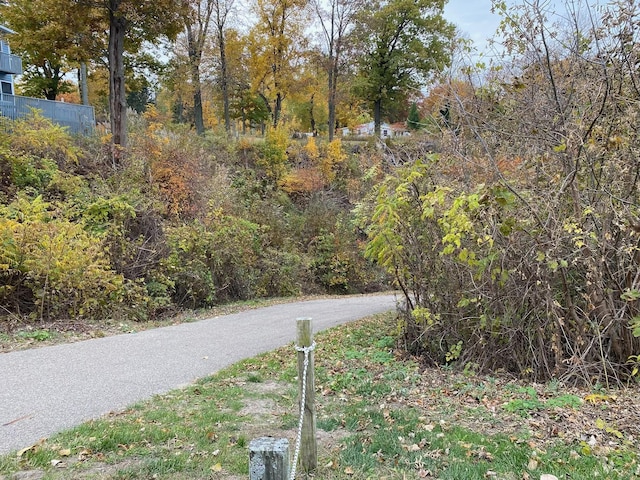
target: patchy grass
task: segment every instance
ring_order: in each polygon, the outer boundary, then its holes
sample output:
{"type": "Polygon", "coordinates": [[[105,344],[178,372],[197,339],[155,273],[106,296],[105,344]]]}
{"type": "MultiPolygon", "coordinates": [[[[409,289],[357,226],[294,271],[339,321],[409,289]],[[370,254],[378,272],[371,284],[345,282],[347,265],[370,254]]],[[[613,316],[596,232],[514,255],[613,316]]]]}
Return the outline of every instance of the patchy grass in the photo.
{"type": "MultiPolygon", "coordinates": [[[[395,325],[392,315],[380,315],[318,334],[315,356],[317,422],[319,443],[319,467],[313,478],[326,480],[363,479],[467,479],[538,480],[543,473],[555,475],[558,479],[595,479],[628,480],[640,478],[638,439],[640,432],[640,401],[637,390],[610,392],[585,391],[553,383],[545,385],[528,384],[505,377],[456,373],[448,369],[427,369],[395,348],[395,325]]],[[[240,363],[187,387],[133,406],[127,410],[80,426],[20,452],[0,458],[0,475],[10,480],[15,472],[30,470],[47,479],[222,479],[248,479],[248,443],[254,438],[267,435],[288,438],[293,450],[297,420],[297,357],[292,345],[240,363]]]]}

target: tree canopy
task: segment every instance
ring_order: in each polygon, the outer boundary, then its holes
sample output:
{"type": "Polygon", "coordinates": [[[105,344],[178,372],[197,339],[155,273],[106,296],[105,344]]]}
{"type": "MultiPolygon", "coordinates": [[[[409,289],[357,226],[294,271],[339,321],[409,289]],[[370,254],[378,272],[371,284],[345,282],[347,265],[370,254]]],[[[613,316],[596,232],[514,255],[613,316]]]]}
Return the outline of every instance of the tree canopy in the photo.
{"type": "Polygon", "coordinates": [[[455,28],[443,18],[444,0],[379,0],[369,3],[360,13],[355,33],[361,49],[359,53],[359,75],[354,88],[360,98],[372,107],[376,133],[379,135],[382,118],[386,108],[395,103],[404,103],[408,95],[423,84],[430,74],[445,68],[449,62],[449,47],[455,28]]]}

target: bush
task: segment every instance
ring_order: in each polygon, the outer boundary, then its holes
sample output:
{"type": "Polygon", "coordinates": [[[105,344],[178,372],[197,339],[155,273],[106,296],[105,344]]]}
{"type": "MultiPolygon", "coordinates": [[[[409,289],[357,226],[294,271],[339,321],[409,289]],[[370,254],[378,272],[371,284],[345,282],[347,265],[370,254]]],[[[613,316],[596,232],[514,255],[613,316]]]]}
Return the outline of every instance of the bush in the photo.
{"type": "MultiPolygon", "coordinates": [[[[403,169],[380,188],[370,233],[369,255],[385,264],[405,290],[409,307],[403,319],[408,346],[438,362],[472,361],[487,369],[506,369],[527,377],[612,385],[626,383],[634,373],[632,360],[640,353],[640,339],[633,335],[640,332],[640,164],[636,161],[640,142],[637,128],[638,72],[632,67],[640,56],[637,39],[637,10],[617,1],[594,14],[593,27],[582,28],[575,11],[558,17],[538,3],[517,6],[504,18],[505,51],[513,55],[479,84],[444,89],[439,105],[446,105],[455,123],[440,138],[441,157],[431,157],[403,169]],[[554,35],[546,36],[547,25],[556,20],[554,35]]],[[[469,79],[477,73],[468,68],[469,79]]]]}
{"type": "Polygon", "coordinates": [[[100,240],[90,235],[79,225],[62,218],[57,218],[49,205],[39,197],[32,199],[22,196],[7,207],[0,207],[0,274],[2,278],[0,298],[15,313],[28,314],[34,319],[45,320],[61,318],[104,316],[110,314],[123,300],[126,293],[126,286],[123,277],[112,270],[102,250],[100,240]]]}
{"type": "Polygon", "coordinates": [[[225,215],[219,211],[214,213],[207,224],[197,221],[187,225],[167,228],[167,240],[170,250],[168,257],[162,261],[162,275],[168,279],[173,289],[173,299],[178,305],[194,308],[214,305],[233,299],[247,299],[255,295],[256,287],[260,273],[257,267],[260,248],[260,229],[258,225],[236,217],[225,215]]]}

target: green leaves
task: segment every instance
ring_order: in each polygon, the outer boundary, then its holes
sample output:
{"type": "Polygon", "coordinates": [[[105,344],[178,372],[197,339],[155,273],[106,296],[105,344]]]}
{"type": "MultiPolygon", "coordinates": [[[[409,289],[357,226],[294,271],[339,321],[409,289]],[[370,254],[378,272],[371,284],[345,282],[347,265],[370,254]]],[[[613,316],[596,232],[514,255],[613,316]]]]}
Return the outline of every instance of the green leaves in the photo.
{"type": "Polygon", "coordinates": [[[418,87],[426,77],[440,66],[449,64],[449,39],[453,36],[454,26],[445,21],[442,15],[442,2],[435,0],[393,0],[388,2],[373,2],[360,13],[354,35],[360,47],[359,71],[355,89],[358,96],[368,103],[376,105],[375,119],[379,125],[381,111],[404,99],[408,94],[408,89],[418,87]]]}

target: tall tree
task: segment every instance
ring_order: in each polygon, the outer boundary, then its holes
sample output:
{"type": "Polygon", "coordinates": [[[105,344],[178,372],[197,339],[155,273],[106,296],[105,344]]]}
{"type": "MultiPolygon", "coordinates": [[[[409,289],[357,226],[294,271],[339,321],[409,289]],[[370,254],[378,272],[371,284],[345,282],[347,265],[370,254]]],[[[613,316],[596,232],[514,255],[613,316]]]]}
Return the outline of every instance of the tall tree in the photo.
{"type": "Polygon", "coordinates": [[[252,62],[254,89],[262,96],[270,110],[273,127],[279,124],[284,99],[288,92],[293,78],[295,63],[299,57],[297,53],[305,43],[303,32],[304,24],[303,10],[306,4],[306,0],[256,0],[255,11],[259,20],[250,33],[250,46],[252,62]]]}
{"type": "Polygon", "coordinates": [[[336,127],[336,111],[338,82],[342,67],[342,63],[346,37],[354,23],[356,16],[363,4],[362,0],[313,0],[313,4],[321,25],[326,47],[327,63],[326,67],[328,84],[328,128],[329,142],[333,139],[336,127]]]}
{"type": "Polygon", "coordinates": [[[202,89],[200,72],[203,52],[207,38],[210,21],[214,7],[218,0],[188,0],[188,8],[184,20],[186,32],[191,81],[193,90],[194,118],[195,127],[198,134],[204,134],[204,123],[202,103],[202,89]]]}
{"type": "Polygon", "coordinates": [[[455,27],[444,19],[443,14],[445,0],[376,0],[368,5],[358,17],[355,33],[360,46],[359,79],[356,86],[357,94],[372,105],[376,133],[379,137],[382,119],[387,104],[395,102],[405,101],[409,90],[417,88],[424,83],[429,74],[442,68],[448,64],[450,39],[454,36],[455,27]]]}
{"type": "Polygon", "coordinates": [[[303,56],[303,62],[298,68],[296,74],[296,82],[292,89],[287,109],[296,119],[296,128],[317,135],[318,131],[324,131],[325,126],[328,125],[326,108],[323,99],[327,97],[326,87],[327,88],[324,53],[313,51],[303,56]]]}
{"type": "Polygon", "coordinates": [[[213,0],[214,8],[214,23],[216,30],[217,41],[220,71],[220,84],[222,93],[224,122],[227,135],[231,133],[230,98],[230,81],[229,66],[227,56],[227,28],[228,18],[233,8],[234,0],[213,0]]]}
{"type": "Polygon", "coordinates": [[[113,161],[116,166],[120,160],[120,149],[127,146],[127,131],[124,51],[138,51],[144,42],[155,42],[164,35],[173,39],[180,29],[181,21],[186,5],[186,1],[162,0],[147,1],[131,0],[55,0],[72,2],[77,8],[90,7],[103,14],[108,21],[108,57],[109,77],[109,106],[113,151],[113,161]]]}

